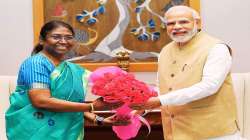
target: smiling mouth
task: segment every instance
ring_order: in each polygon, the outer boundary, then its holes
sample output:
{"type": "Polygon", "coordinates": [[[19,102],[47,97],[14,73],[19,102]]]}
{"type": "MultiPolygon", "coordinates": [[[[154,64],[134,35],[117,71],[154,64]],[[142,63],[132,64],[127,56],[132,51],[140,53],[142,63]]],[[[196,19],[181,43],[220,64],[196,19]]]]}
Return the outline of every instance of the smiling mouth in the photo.
{"type": "Polygon", "coordinates": [[[181,32],[173,32],[172,34],[175,36],[182,36],[187,34],[187,31],[183,31],[181,32]]]}
{"type": "Polygon", "coordinates": [[[55,48],[58,50],[63,51],[65,51],[69,49],[65,46],[59,46],[55,48]]]}

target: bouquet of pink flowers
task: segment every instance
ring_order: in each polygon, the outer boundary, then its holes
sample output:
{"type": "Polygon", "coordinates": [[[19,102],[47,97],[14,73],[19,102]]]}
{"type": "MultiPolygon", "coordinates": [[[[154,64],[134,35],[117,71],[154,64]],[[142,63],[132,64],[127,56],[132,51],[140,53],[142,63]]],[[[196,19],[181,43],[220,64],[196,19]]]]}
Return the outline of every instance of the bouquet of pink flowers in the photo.
{"type": "Polygon", "coordinates": [[[105,102],[117,102],[117,101],[126,103],[121,107],[115,110],[118,117],[122,118],[125,116],[130,116],[131,124],[126,126],[113,126],[113,131],[115,131],[118,137],[124,140],[129,139],[136,136],[141,126],[140,120],[146,123],[145,119],[139,116],[134,116],[129,113],[133,110],[128,107],[129,104],[134,103],[143,103],[147,101],[150,97],[157,96],[157,93],[151,88],[143,82],[140,81],[136,79],[133,75],[126,72],[117,67],[110,66],[108,67],[103,67],[96,70],[91,74],[89,79],[91,84],[92,88],[91,90],[93,94],[103,97],[105,102]]]}

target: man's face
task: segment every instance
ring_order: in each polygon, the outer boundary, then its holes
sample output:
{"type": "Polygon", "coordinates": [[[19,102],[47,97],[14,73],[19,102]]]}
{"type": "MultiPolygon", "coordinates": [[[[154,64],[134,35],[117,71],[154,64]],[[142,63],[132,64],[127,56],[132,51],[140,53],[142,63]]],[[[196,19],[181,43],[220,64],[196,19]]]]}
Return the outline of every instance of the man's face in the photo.
{"type": "Polygon", "coordinates": [[[47,36],[45,41],[44,42],[45,50],[51,54],[51,55],[56,56],[62,56],[64,55],[71,50],[74,45],[74,37],[69,29],[65,28],[66,27],[59,26],[59,27],[51,31],[47,36]]]}
{"type": "Polygon", "coordinates": [[[192,13],[188,11],[182,10],[178,10],[180,11],[174,11],[166,15],[167,21],[167,32],[171,39],[175,41],[176,42],[181,43],[185,43],[189,41],[197,32],[197,25],[194,19],[193,18],[192,13]]]}

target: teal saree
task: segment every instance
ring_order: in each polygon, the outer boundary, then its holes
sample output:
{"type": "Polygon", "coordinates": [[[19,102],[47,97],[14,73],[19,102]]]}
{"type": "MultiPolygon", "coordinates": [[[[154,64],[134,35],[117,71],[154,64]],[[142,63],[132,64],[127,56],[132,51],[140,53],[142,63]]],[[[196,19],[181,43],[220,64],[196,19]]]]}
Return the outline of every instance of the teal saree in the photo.
{"type": "MultiPolygon", "coordinates": [[[[29,99],[28,92],[29,88],[24,86],[19,85],[14,92],[10,95],[10,106],[5,115],[6,123],[6,130],[7,136],[9,140],[83,140],[84,133],[83,128],[84,119],[83,118],[83,112],[53,112],[33,107],[29,99]]],[[[77,65],[69,62],[63,62],[58,66],[57,66],[50,76],[51,80],[50,90],[53,97],[64,100],[75,102],[82,102],[85,100],[85,96],[87,84],[87,78],[90,72],[77,65]]]]}

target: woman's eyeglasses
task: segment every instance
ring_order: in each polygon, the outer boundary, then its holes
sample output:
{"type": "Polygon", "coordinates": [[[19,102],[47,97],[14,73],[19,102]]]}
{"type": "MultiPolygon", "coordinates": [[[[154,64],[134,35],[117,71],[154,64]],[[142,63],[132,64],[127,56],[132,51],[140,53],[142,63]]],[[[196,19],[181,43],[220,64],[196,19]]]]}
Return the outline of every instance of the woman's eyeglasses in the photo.
{"type": "Polygon", "coordinates": [[[54,39],[52,40],[60,41],[64,39],[65,41],[69,42],[74,40],[74,36],[72,35],[66,35],[62,36],[64,35],[55,34],[53,35],[51,35],[47,37],[54,39]]]}

